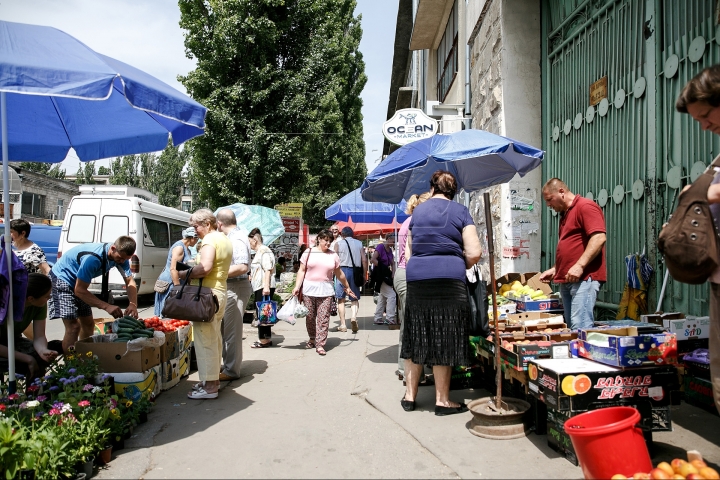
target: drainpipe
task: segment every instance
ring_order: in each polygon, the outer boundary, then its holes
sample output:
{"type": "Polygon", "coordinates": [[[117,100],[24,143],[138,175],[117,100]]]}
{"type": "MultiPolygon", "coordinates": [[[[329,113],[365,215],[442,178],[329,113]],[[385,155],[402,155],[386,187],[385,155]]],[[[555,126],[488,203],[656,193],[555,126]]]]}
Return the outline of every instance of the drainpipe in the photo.
{"type": "Polygon", "coordinates": [[[465,48],[465,113],[465,117],[464,121],[466,130],[472,128],[471,107],[471,86],[470,81],[471,77],[470,68],[470,45],[466,43],[465,48]]]}

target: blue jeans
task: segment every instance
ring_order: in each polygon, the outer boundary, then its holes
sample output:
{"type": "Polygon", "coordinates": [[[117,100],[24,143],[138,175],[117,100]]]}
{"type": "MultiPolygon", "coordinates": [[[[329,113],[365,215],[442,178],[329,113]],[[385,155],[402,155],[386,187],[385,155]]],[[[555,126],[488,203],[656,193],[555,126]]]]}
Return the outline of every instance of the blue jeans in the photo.
{"type": "Polygon", "coordinates": [[[565,320],[573,330],[584,328],[592,328],[594,325],[594,318],[593,311],[601,282],[590,279],[581,282],[560,284],[560,292],[563,302],[565,320]]]}

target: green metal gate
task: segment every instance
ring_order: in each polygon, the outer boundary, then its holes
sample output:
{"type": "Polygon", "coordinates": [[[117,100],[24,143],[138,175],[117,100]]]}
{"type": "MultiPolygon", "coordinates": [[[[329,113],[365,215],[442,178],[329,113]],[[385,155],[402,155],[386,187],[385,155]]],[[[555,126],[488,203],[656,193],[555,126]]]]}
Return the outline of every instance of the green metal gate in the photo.
{"type": "MultiPolygon", "coordinates": [[[[685,83],[704,67],[720,62],[720,29],[717,25],[716,1],[709,0],[543,0],[543,148],[548,152],[543,167],[543,179],[559,177],[567,183],[572,191],[593,199],[603,208],[608,235],[607,247],[608,281],[598,296],[599,302],[619,304],[626,277],[625,255],[646,250],[656,272],[649,296],[649,309],[654,312],[663,281],[664,269],[656,248],[657,235],[668,214],[672,212],[678,192],[686,182],[695,178],[720,150],[720,138],[701,129],[688,115],[674,112],[674,102],[685,83]],[[590,87],[607,77],[606,98],[591,107],[590,87]]],[[[667,311],[676,310],[698,315],[707,315],[708,285],[690,286],[669,279],[662,307],[667,311]]],[[[554,260],[559,217],[544,208],[542,241],[543,267],[549,267],[554,260]]]]}

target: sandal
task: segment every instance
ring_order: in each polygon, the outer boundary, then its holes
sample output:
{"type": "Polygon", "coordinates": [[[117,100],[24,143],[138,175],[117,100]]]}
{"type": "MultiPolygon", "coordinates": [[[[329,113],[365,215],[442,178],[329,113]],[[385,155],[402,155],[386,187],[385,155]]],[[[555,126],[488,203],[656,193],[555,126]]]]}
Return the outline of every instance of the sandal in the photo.
{"type": "Polygon", "coordinates": [[[306,349],[311,349],[315,348],[315,343],[310,341],[309,340],[306,344],[306,349]]]}
{"type": "Polygon", "coordinates": [[[316,350],[316,351],[319,355],[324,356],[326,355],[326,351],[321,347],[318,347],[316,350]]]}
{"type": "Polygon", "coordinates": [[[190,399],[216,399],[218,396],[218,392],[209,393],[202,387],[198,389],[192,391],[186,396],[190,399]]]}
{"type": "Polygon", "coordinates": [[[191,387],[193,391],[196,391],[200,389],[204,388],[204,381],[203,381],[196,383],[191,387]]]}
{"type": "Polygon", "coordinates": [[[347,327],[345,326],[339,326],[338,328],[338,332],[347,332],[347,327]]]}
{"type": "Polygon", "coordinates": [[[251,348],[265,348],[272,347],[272,341],[271,341],[267,343],[263,343],[259,341],[255,341],[251,346],[251,348]]]}

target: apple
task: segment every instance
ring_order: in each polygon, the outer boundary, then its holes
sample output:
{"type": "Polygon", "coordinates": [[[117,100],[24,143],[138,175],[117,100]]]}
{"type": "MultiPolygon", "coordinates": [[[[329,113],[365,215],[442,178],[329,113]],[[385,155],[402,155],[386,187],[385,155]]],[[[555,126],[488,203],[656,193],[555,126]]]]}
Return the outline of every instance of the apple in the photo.
{"type": "Polygon", "coordinates": [[[703,460],[699,459],[695,459],[689,462],[699,471],[700,468],[707,467],[707,465],[703,460]]]}
{"type": "Polygon", "coordinates": [[[690,473],[686,477],[685,476],[686,480],[702,480],[705,478],[698,473],[690,473]]]}
{"type": "Polygon", "coordinates": [[[658,468],[654,468],[656,469],[651,470],[649,474],[649,475],[651,479],[663,479],[663,480],[672,478],[671,477],[670,473],[669,475],[665,470],[658,468]]]}
{"type": "Polygon", "coordinates": [[[675,473],[672,467],[669,463],[665,462],[662,462],[657,465],[657,468],[662,470],[666,472],[670,477],[675,473]]]}
{"type": "Polygon", "coordinates": [[[636,480],[643,480],[650,479],[650,475],[648,473],[642,472],[638,472],[634,474],[632,478],[636,480]]]}
{"type": "Polygon", "coordinates": [[[611,477],[611,480],[626,480],[627,478],[627,477],[621,474],[616,474],[611,477]]]}
{"type": "Polygon", "coordinates": [[[699,469],[699,473],[706,479],[720,479],[720,476],[717,471],[710,467],[705,466],[699,469]]]}
{"type": "Polygon", "coordinates": [[[676,458],[671,461],[671,465],[675,473],[679,474],[682,472],[680,472],[682,465],[687,463],[686,461],[681,459],[676,458]]]}
{"type": "Polygon", "coordinates": [[[697,468],[691,464],[686,462],[681,465],[679,473],[687,478],[689,474],[698,474],[699,472],[697,468]]]}

